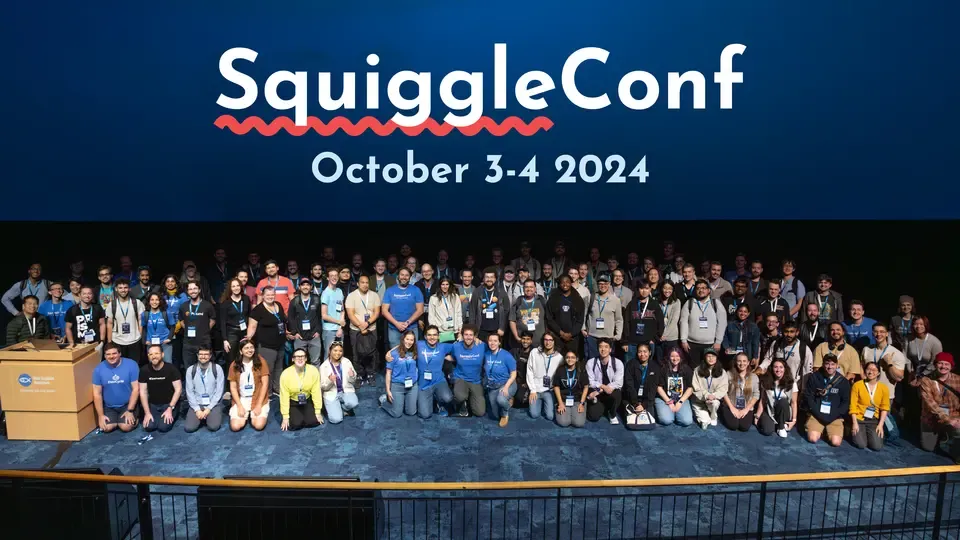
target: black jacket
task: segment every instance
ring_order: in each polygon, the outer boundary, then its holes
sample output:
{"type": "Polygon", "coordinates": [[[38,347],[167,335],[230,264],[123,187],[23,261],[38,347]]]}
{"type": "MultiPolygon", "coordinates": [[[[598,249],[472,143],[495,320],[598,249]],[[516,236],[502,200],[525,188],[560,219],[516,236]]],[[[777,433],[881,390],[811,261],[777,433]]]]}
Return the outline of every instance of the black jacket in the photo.
{"type": "Polygon", "coordinates": [[[663,313],[657,301],[651,297],[644,313],[639,311],[643,306],[644,302],[638,298],[634,298],[628,305],[626,311],[624,334],[625,340],[632,344],[648,343],[655,342],[664,333],[664,322],[663,313]]]}
{"type": "Polygon", "coordinates": [[[561,331],[577,335],[581,332],[585,314],[585,305],[582,297],[571,287],[568,297],[565,297],[560,289],[554,290],[546,304],[546,320],[547,328],[558,337],[561,331]],[[566,318],[568,313],[571,320],[569,327],[562,323],[566,318]]]}
{"type": "Polygon", "coordinates": [[[815,417],[819,423],[825,426],[839,418],[849,414],[851,387],[849,382],[840,372],[835,373],[834,380],[826,396],[821,396],[819,392],[827,386],[823,370],[821,368],[806,379],[803,395],[804,405],[808,413],[815,417]],[[821,404],[825,401],[830,402],[830,413],[821,413],[821,404]]]}
{"type": "Polygon", "coordinates": [[[654,404],[657,393],[658,382],[661,369],[659,364],[651,360],[646,363],[647,369],[645,382],[643,376],[643,366],[636,358],[627,363],[625,368],[623,398],[632,405],[642,404],[645,409],[652,412],[654,408],[654,404]],[[644,395],[639,396],[639,390],[642,386],[644,395]]]}

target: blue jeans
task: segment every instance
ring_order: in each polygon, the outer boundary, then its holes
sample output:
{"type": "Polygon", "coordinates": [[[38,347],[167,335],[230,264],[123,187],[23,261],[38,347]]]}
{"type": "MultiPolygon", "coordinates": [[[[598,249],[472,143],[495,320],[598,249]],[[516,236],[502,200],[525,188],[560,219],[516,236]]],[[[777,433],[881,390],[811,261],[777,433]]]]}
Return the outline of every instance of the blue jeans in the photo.
{"type": "MultiPolygon", "coordinates": [[[[398,330],[398,329],[388,322],[387,325],[387,346],[389,350],[399,345],[403,333],[398,330]]],[[[415,323],[409,326],[407,330],[412,330],[417,336],[418,341],[420,338],[418,325],[415,323]]]]}
{"type": "Polygon", "coordinates": [[[555,411],[556,407],[554,393],[547,389],[546,391],[537,393],[531,393],[531,397],[535,394],[537,398],[535,402],[530,403],[528,411],[530,417],[535,419],[541,417],[541,408],[543,416],[548,420],[553,421],[555,416],[555,411]]]}
{"type": "Polygon", "coordinates": [[[661,398],[657,397],[655,401],[655,409],[658,422],[662,425],[667,426],[675,423],[680,426],[686,427],[693,424],[693,415],[689,400],[683,402],[679,411],[675,414],[661,398]]]}
{"type": "Polygon", "coordinates": [[[590,359],[599,357],[599,353],[597,341],[597,338],[589,335],[585,337],[584,346],[584,362],[590,359]]]}
{"type": "Polygon", "coordinates": [[[323,401],[330,423],[337,424],[343,420],[343,412],[352,410],[358,406],[358,399],[355,392],[339,392],[336,397],[332,399],[324,398],[323,401]]]}
{"type": "Polygon", "coordinates": [[[440,403],[442,407],[448,405],[453,401],[453,393],[444,379],[431,387],[419,390],[417,400],[419,416],[424,419],[432,417],[435,401],[440,403]]]}
{"type": "Polygon", "coordinates": [[[399,418],[404,414],[412,416],[417,414],[418,388],[416,381],[410,389],[405,388],[403,383],[392,382],[391,387],[391,393],[393,397],[393,404],[388,401],[384,403],[384,410],[394,418],[399,418]]]}
{"type": "Polygon", "coordinates": [[[168,343],[164,344],[160,344],[163,352],[163,358],[165,363],[172,364],[173,360],[173,347],[172,343],[168,343]]]}
{"type": "Polygon", "coordinates": [[[504,388],[503,386],[491,387],[487,387],[487,397],[489,404],[490,410],[494,418],[498,419],[509,416],[510,404],[510,399],[515,395],[517,388],[516,383],[512,383],[508,389],[508,394],[505,398],[500,391],[504,388]]]}
{"type": "Polygon", "coordinates": [[[329,355],[329,350],[331,346],[336,339],[336,335],[339,330],[333,329],[335,330],[323,330],[321,333],[323,347],[322,358],[318,361],[321,363],[327,359],[329,355]]]}

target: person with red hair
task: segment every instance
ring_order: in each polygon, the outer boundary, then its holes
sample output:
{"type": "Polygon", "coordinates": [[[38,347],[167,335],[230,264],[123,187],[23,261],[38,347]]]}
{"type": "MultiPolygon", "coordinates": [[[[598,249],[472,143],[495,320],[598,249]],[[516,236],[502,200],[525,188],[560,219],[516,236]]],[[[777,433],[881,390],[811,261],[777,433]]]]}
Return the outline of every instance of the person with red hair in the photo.
{"type": "Polygon", "coordinates": [[[951,372],[955,366],[953,354],[941,352],[935,356],[934,369],[930,376],[923,378],[920,382],[920,390],[922,407],[921,422],[921,448],[926,451],[933,451],[939,442],[945,441],[951,458],[960,463],[960,375],[951,372]]]}

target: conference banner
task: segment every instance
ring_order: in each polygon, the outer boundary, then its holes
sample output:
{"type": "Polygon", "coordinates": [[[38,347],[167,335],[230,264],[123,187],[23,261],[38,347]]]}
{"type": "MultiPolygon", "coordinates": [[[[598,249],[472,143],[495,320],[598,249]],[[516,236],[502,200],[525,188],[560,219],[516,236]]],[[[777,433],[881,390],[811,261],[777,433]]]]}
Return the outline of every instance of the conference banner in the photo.
{"type": "Polygon", "coordinates": [[[929,219],[957,217],[957,83],[956,3],[943,2],[798,2],[694,1],[568,2],[564,1],[406,2],[172,2],[14,3],[6,8],[2,36],[6,56],[3,212],[5,220],[192,221],[449,221],[929,219]]]}

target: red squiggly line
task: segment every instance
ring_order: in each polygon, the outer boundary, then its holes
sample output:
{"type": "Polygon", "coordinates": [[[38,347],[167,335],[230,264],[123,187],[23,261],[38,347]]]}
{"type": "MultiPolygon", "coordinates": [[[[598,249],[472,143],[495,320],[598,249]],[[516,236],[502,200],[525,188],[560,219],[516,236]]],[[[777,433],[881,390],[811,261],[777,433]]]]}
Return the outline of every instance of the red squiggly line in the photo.
{"type": "Polygon", "coordinates": [[[517,116],[511,116],[498,123],[489,117],[484,116],[474,124],[463,127],[455,127],[447,123],[441,124],[431,118],[418,126],[402,127],[391,121],[384,124],[372,116],[363,117],[355,124],[345,117],[337,116],[325,122],[313,116],[309,117],[307,126],[296,126],[294,120],[288,117],[278,117],[269,123],[256,116],[252,116],[239,121],[231,115],[222,115],[215,120],[214,125],[222,129],[228,129],[235,134],[244,135],[253,130],[264,136],[273,136],[282,130],[293,136],[301,136],[312,130],[322,136],[329,136],[340,130],[351,136],[358,136],[369,130],[379,136],[387,136],[398,130],[409,136],[418,136],[426,130],[436,136],[445,136],[456,130],[467,136],[473,136],[485,130],[495,136],[503,136],[514,130],[522,136],[531,136],[540,130],[547,131],[553,127],[553,122],[548,118],[543,116],[537,117],[528,124],[517,116]]]}

